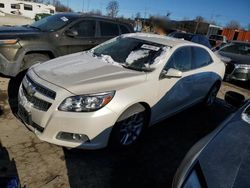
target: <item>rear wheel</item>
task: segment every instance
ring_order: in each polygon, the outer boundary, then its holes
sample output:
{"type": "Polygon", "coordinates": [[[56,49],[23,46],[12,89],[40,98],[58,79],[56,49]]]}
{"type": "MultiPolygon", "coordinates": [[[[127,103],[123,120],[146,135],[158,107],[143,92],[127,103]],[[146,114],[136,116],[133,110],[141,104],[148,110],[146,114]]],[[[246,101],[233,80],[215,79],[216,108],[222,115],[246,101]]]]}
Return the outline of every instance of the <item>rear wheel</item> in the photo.
{"type": "Polygon", "coordinates": [[[49,60],[50,59],[48,55],[44,54],[41,54],[36,53],[32,54],[29,54],[25,55],[24,59],[23,66],[21,67],[23,71],[19,73],[16,77],[11,78],[8,85],[8,97],[10,106],[12,111],[14,115],[16,115],[18,108],[18,91],[22,81],[29,67],[30,67],[35,64],[44,62],[49,60]]]}
{"type": "Polygon", "coordinates": [[[206,107],[207,106],[212,106],[216,99],[217,94],[220,88],[221,83],[220,85],[219,81],[217,84],[216,82],[210,90],[205,100],[206,107]]]}
{"type": "Polygon", "coordinates": [[[110,140],[111,142],[111,146],[113,146],[117,148],[127,147],[137,142],[141,136],[144,130],[146,124],[145,111],[143,111],[141,112],[135,113],[129,117],[121,121],[116,123],[112,131],[110,140]]]}

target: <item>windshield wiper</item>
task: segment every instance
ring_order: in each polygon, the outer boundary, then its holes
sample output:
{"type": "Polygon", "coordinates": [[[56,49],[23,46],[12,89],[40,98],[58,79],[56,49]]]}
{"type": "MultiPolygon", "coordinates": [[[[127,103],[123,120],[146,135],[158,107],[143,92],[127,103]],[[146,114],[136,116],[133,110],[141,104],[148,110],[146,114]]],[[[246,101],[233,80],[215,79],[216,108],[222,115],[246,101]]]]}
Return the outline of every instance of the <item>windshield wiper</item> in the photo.
{"type": "Polygon", "coordinates": [[[26,25],[26,27],[32,28],[37,30],[42,31],[40,28],[30,25],[26,25]]]}
{"type": "Polygon", "coordinates": [[[122,64],[123,67],[129,69],[142,72],[149,72],[153,70],[151,70],[146,68],[142,68],[141,66],[141,68],[127,65],[128,64],[122,64]]]}

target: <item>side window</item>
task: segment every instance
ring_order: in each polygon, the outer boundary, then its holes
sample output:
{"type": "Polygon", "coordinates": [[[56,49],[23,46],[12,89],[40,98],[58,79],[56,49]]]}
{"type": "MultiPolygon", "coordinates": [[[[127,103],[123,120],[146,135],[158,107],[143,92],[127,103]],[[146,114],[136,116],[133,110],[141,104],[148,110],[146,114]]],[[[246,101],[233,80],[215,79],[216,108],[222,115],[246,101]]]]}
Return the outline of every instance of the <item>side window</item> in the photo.
{"type": "Polygon", "coordinates": [[[107,22],[101,22],[103,21],[100,22],[101,36],[118,36],[119,34],[119,32],[118,25],[113,23],[107,22]]]}
{"type": "Polygon", "coordinates": [[[128,29],[128,28],[123,25],[120,25],[121,34],[123,34],[130,33],[128,29]]]}
{"type": "Polygon", "coordinates": [[[165,69],[173,68],[182,71],[187,71],[192,69],[191,58],[191,47],[182,47],[178,49],[174,52],[174,53],[170,58],[166,65],[165,69]]]}
{"type": "Polygon", "coordinates": [[[2,3],[0,3],[0,8],[4,8],[6,6],[2,3]]]}
{"type": "Polygon", "coordinates": [[[20,9],[20,5],[18,4],[11,4],[11,9],[20,9]]]}
{"type": "Polygon", "coordinates": [[[33,9],[32,5],[24,4],[24,10],[32,11],[33,9]]]}
{"type": "Polygon", "coordinates": [[[210,64],[211,62],[212,64],[212,59],[210,55],[205,49],[197,47],[192,47],[192,60],[193,68],[196,69],[194,68],[199,68],[210,64]]]}
{"type": "Polygon", "coordinates": [[[78,37],[94,37],[95,35],[96,26],[96,22],[93,20],[85,20],[76,24],[72,27],[70,28],[77,31],[78,33],[78,37]]]}

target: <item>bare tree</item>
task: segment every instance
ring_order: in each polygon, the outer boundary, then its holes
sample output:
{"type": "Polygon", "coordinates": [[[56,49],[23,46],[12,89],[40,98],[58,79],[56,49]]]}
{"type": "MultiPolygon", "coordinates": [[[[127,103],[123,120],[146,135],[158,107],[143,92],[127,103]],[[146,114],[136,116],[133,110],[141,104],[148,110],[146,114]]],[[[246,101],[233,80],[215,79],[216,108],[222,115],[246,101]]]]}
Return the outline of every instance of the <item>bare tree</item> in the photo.
{"type": "Polygon", "coordinates": [[[234,20],[232,20],[228,23],[227,23],[226,27],[230,29],[240,29],[241,27],[239,22],[234,20]]]}
{"type": "Polygon", "coordinates": [[[107,15],[111,17],[117,17],[119,10],[119,5],[118,1],[114,0],[113,0],[109,2],[106,8],[107,12],[107,15]]]}
{"type": "Polygon", "coordinates": [[[196,25],[194,33],[197,33],[197,31],[199,27],[199,25],[200,23],[205,21],[205,20],[202,16],[198,16],[195,18],[196,24],[196,25]]]}
{"type": "Polygon", "coordinates": [[[96,15],[101,16],[102,14],[101,10],[97,9],[94,9],[88,12],[88,14],[92,15],[96,15]]]}
{"type": "Polygon", "coordinates": [[[250,22],[247,27],[248,31],[250,31],[250,22]]]}

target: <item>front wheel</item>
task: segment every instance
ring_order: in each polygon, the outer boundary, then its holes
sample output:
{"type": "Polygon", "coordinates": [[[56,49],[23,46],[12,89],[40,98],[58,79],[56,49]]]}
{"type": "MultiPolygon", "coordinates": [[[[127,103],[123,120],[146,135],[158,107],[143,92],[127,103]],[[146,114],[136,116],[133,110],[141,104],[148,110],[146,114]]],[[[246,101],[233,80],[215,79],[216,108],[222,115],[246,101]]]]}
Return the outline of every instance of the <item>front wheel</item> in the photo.
{"type": "Polygon", "coordinates": [[[121,121],[116,123],[112,131],[111,136],[111,140],[110,138],[111,143],[109,143],[117,148],[119,148],[126,147],[132,145],[138,141],[138,140],[141,136],[146,124],[145,111],[137,113],[136,113],[125,119],[121,121]]]}
{"type": "Polygon", "coordinates": [[[216,99],[217,94],[220,88],[220,84],[219,83],[215,83],[211,89],[210,90],[205,100],[206,107],[207,106],[212,106],[216,99]]]}

